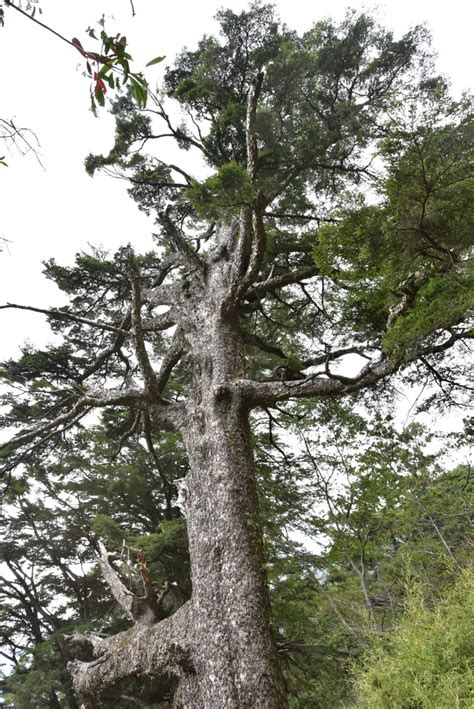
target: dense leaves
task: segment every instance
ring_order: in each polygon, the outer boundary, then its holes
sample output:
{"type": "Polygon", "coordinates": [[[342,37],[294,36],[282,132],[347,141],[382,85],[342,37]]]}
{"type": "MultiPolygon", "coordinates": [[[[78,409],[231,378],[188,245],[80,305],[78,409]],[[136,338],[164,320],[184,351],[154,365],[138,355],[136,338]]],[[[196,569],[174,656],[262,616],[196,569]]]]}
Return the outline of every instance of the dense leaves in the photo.
{"type": "Polygon", "coordinates": [[[379,641],[364,659],[364,664],[358,674],[358,697],[355,706],[362,708],[375,706],[394,707],[405,706],[434,707],[450,706],[469,707],[472,703],[474,685],[472,669],[472,660],[474,653],[474,639],[472,623],[472,612],[474,581],[471,571],[461,574],[455,585],[441,596],[433,608],[427,605],[423,596],[423,588],[419,586],[409,589],[405,613],[388,639],[379,641]]]}
{"type": "MultiPolygon", "coordinates": [[[[374,639],[403,627],[408,583],[422,585],[428,610],[469,563],[473,487],[471,469],[463,462],[446,464],[430,434],[419,425],[396,426],[392,408],[398,371],[428,393],[423,406],[433,403],[433,382],[449,406],[471,390],[462,356],[472,334],[472,109],[469,96],[454,102],[441,78],[433,77],[424,30],[416,28],[397,40],[367,15],[350,12],[341,24],[322,20],[301,36],[279,24],[270,5],[254,4],[245,12],[220,11],[221,36],[203,38],[196,49],[181,52],[146,114],[137,91],[121,96],[111,108],[116,118],[115,142],[110,153],[86,158],[89,175],[101,170],[130,180],[130,195],[157,224],[156,251],[138,256],[127,246],[112,255],[96,249],[79,255],[71,267],[47,261],[44,272],[64,292],[65,307],[43,311],[58,342],[41,350],[26,346],[18,360],[4,362],[0,372],[7,386],[1,425],[17,434],[2,452],[8,484],[6,565],[3,634],[15,672],[7,682],[19,706],[74,706],[75,698],[66,694],[65,663],[77,652],[65,638],[74,628],[108,635],[131,625],[109,598],[95,567],[100,538],[104,542],[129,593],[153,589],[155,621],[168,617],[191,596],[186,526],[177,503],[178,481],[186,475],[189,463],[178,431],[190,405],[192,427],[224,410],[233,395],[251,420],[274,629],[293,708],[343,706],[354,700],[352,667],[367,650],[375,663],[374,639]],[[193,175],[185,163],[168,163],[157,149],[168,138],[202,162],[193,175]],[[202,312],[221,318],[213,330],[198,333],[202,312]],[[209,344],[225,323],[225,347],[209,353],[209,344]],[[205,416],[199,406],[210,391],[214,398],[205,416]],[[174,120],[176,101],[183,119],[174,120]]],[[[169,678],[138,687],[128,676],[103,699],[112,707],[134,695],[147,706],[170,697],[169,678]]],[[[197,443],[203,461],[219,455],[206,430],[197,443]]],[[[107,72],[104,65],[95,78],[103,97],[107,72]]],[[[242,527],[258,529],[258,520],[249,518],[242,527]]],[[[120,54],[102,38],[112,56],[120,54]]],[[[219,481],[226,472],[219,458],[219,481]]]]}

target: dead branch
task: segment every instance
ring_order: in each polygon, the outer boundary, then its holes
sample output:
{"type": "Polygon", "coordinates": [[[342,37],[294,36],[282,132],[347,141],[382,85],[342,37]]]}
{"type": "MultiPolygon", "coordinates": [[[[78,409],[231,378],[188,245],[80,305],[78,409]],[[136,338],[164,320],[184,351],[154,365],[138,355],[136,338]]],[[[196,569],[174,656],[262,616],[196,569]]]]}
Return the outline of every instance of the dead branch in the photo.
{"type": "Polygon", "coordinates": [[[142,302],[138,276],[133,253],[129,252],[127,275],[130,281],[132,290],[132,330],[136,356],[139,364],[140,370],[144,380],[146,389],[150,396],[155,399],[159,396],[159,388],[155,372],[150,362],[148,354],[146,350],[141,319],[141,310],[142,302]]]}

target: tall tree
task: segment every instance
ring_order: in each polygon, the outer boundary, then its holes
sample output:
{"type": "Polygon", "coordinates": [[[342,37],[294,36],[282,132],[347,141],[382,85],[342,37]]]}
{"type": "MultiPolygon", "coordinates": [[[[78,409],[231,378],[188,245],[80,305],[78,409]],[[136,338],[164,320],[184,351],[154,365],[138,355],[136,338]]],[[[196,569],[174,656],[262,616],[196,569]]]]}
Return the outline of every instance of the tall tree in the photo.
{"type": "Polygon", "coordinates": [[[128,246],[113,258],[81,256],[75,269],[63,269],[51,261],[45,270],[72,298],[64,309],[44,311],[65,343],[46,352],[26,352],[20,361],[6,363],[7,378],[29,388],[23,399],[17,397],[6,423],[23,427],[5,449],[7,471],[46,449],[96,408],[129,411],[131,432],[140,428],[149,443],[158,428],[179,432],[187,452],[185,505],[192,578],[192,598],[163,621],[152,593],[136,600],[111,567],[105,549],[101,553],[101,568],[119,604],[136,622],[132,628],[109,638],[89,637],[96,660],[70,664],[74,687],[88,707],[98,706],[125,679],[161,678],[173,684],[175,706],[287,707],[287,695],[270,623],[250,419],[256,408],[272,409],[291,399],[333,398],[376,387],[398,372],[418,363],[451,390],[461,382],[442,363],[447,352],[473,335],[464,319],[473,291],[467,256],[472,234],[471,114],[469,101],[452,102],[442,81],[430,76],[423,31],[417,28],[398,41],[366,15],[350,14],[340,26],[324,20],[302,36],[278,25],[271,6],[255,4],[246,13],[220,12],[221,38],[205,37],[194,51],[184,51],[166,75],[163,95],[155,96],[151,115],[139,113],[127,97],[116,102],[117,140],[109,156],[91,156],[86,163],[90,173],[99,168],[125,173],[140,207],[157,215],[157,252],[138,258],[128,246]],[[194,179],[185,167],[142,155],[133,148],[171,136],[180,149],[197,151],[212,174],[202,182],[194,179]],[[178,102],[188,120],[175,126],[165,94],[178,102]],[[380,193],[371,206],[362,201],[370,182],[380,193]],[[350,376],[347,357],[365,364],[350,376]],[[156,130],[150,116],[162,123],[156,130]]]}

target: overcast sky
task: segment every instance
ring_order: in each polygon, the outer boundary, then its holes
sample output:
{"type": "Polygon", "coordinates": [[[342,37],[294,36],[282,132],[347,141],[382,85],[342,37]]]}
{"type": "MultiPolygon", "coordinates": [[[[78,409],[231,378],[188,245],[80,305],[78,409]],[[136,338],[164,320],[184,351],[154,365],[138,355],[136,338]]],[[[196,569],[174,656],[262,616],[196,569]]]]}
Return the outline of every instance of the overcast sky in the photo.
{"type": "MultiPolygon", "coordinates": [[[[97,119],[89,111],[88,80],[81,75],[81,58],[73,49],[7,7],[5,27],[0,30],[0,118],[13,119],[17,126],[26,126],[35,131],[41,144],[42,168],[32,156],[7,155],[8,168],[0,167],[1,192],[0,235],[10,241],[9,250],[0,254],[0,304],[8,301],[45,307],[64,304],[64,298],[41,274],[41,261],[54,256],[61,263],[71,262],[76,252],[87,248],[88,244],[101,244],[112,250],[130,241],[138,252],[149,248],[152,225],[127,196],[124,183],[104,177],[90,178],[84,172],[83,161],[88,152],[107,152],[113,137],[113,121],[103,110],[97,119]]],[[[212,0],[176,0],[172,2],[134,1],[136,16],[132,17],[130,0],[82,0],[78,2],[59,0],[42,0],[43,15],[38,17],[68,38],[77,37],[93,50],[83,31],[105,14],[109,34],[119,31],[127,35],[137,70],[158,54],[165,54],[169,63],[183,46],[193,47],[202,35],[216,30],[213,14],[222,6],[237,10],[246,8],[248,3],[235,0],[223,3],[212,0]]],[[[436,4],[427,0],[398,0],[378,4],[378,18],[399,35],[417,23],[426,23],[432,32],[434,46],[438,53],[438,70],[451,77],[454,93],[472,88],[472,33],[474,14],[472,2],[456,0],[436,4]]],[[[0,359],[16,354],[18,345],[26,339],[43,344],[50,339],[43,316],[0,310],[0,359]]],[[[334,1],[281,0],[276,3],[281,19],[290,27],[302,31],[324,16],[341,18],[347,5],[357,8],[373,8],[370,3],[334,1]]],[[[162,70],[161,66],[147,69],[147,77],[153,86],[162,70]]],[[[6,152],[1,145],[0,156],[6,152]]]]}

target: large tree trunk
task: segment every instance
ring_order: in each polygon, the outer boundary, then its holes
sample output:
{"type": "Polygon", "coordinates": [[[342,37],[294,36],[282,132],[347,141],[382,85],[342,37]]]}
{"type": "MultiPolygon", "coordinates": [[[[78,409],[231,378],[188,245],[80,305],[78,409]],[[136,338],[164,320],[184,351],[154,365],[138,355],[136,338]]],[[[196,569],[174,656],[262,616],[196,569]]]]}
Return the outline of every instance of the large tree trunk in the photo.
{"type": "MultiPolygon", "coordinates": [[[[96,668],[78,662],[73,667],[76,689],[89,699],[117,684],[117,680],[132,676],[168,675],[179,680],[174,706],[192,709],[282,709],[287,706],[286,690],[270,625],[269,602],[265,579],[261,529],[247,404],[242,390],[236,383],[242,375],[240,368],[242,345],[232,310],[224,307],[236,276],[231,264],[223,260],[210,267],[201,283],[194,283],[181,294],[179,325],[187,342],[189,364],[192,377],[179,425],[187,451],[190,469],[186,479],[186,511],[192,574],[192,598],[187,607],[162,623],[155,623],[149,614],[142,615],[134,628],[121,636],[95,642],[95,654],[102,658],[96,668]]],[[[127,590],[118,588],[114,595],[133,614],[132,602],[127,601],[127,590]]],[[[114,586],[113,573],[104,557],[101,564],[109,585],[114,586]]],[[[222,238],[228,243],[236,229],[222,227],[222,238]]]]}
{"type": "Polygon", "coordinates": [[[262,544],[255,476],[247,417],[237,394],[212,385],[204,387],[201,401],[190,411],[191,423],[185,435],[189,458],[187,518],[193,585],[193,657],[205,707],[266,707],[276,709],[287,706],[285,690],[279,670],[276,650],[269,623],[269,607],[263,567],[262,544]]]}

